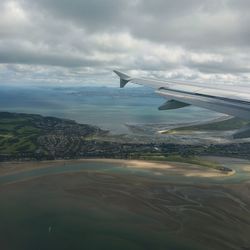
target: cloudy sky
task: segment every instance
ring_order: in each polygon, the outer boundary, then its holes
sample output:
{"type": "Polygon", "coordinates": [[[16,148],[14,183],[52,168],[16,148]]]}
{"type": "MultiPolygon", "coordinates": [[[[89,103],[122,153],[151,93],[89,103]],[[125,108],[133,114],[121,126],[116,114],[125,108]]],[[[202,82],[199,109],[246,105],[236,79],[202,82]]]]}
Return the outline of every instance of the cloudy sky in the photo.
{"type": "Polygon", "coordinates": [[[245,0],[100,0],[0,0],[0,84],[24,84],[28,83],[41,84],[115,84],[116,78],[112,72],[114,68],[137,75],[163,78],[168,79],[180,79],[211,82],[217,81],[224,82],[247,82],[250,78],[250,1],[245,0]]]}

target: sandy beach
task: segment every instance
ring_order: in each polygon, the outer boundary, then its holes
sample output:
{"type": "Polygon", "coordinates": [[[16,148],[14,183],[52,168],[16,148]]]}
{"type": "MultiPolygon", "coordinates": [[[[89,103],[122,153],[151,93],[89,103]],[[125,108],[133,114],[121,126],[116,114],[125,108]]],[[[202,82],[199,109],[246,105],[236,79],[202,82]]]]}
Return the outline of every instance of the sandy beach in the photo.
{"type": "Polygon", "coordinates": [[[235,174],[235,171],[227,172],[222,171],[206,167],[196,165],[192,164],[175,162],[164,162],[137,160],[111,159],[77,159],[75,160],[64,160],[42,161],[38,161],[16,162],[4,162],[0,163],[0,175],[4,175],[35,169],[41,168],[52,167],[63,165],[80,164],[78,163],[98,162],[114,164],[118,164],[123,166],[127,168],[142,169],[152,170],[157,175],[165,174],[169,173],[174,174],[190,177],[202,177],[206,178],[213,177],[231,176],[231,175],[235,174]]]}

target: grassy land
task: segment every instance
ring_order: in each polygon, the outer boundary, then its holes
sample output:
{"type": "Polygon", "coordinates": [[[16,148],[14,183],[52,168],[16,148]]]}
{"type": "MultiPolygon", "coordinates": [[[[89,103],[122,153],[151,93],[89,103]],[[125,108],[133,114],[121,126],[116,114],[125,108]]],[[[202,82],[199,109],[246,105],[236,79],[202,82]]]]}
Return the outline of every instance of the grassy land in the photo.
{"type": "Polygon", "coordinates": [[[91,126],[82,124],[78,124],[74,121],[62,119],[51,117],[45,117],[38,115],[21,114],[4,112],[0,112],[0,154],[5,155],[28,155],[33,154],[37,151],[41,152],[44,154],[50,153],[46,147],[47,146],[53,149],[53,147],[61,143],[68,147],[70,145],[66,145],[71,139],[71,137],[77,138],[81,138],[90,137],[95,134],[102,131],[98,128],[91,126]],[[44,136],[50,137],[51,139],[43,145],[39,144],[38,139],[44,136]]]}
{"type": "Polygon", "coordinates": [[[26,152],[31,152],[36,149],[36,145],[35,138],[41,134],[41,129],[35,127],[33,122],[36,116],[32,117],[28,115],[13,114],[5,113],[0,113],[0,152],[3,154],[11,154],[23,151],[26,152]]]}

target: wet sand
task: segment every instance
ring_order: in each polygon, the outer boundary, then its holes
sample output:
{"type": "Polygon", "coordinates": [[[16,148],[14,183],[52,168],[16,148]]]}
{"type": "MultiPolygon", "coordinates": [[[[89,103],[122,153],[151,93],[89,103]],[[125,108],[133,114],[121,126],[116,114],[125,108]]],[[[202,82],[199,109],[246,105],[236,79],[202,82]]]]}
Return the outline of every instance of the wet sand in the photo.
{"type": "Polygon", "coordinates": [[[65,160],[39,162],[12,162],[0,164],[0,241],[5,250],[36,249],[65,249],[140,250],[144,249],[153,250],[169,249],[174,250],[211,250],[240,250],[250,248],[250,182],[249,161],[237,159],[211,157],[206,158],[236,169],[236,174],[228,176],[221,171],[190,164],[170,162],[154,162],[131,160],[97,159],[65,160]],[[240,174],[245,177],[235,183],[230,182],[240,174]],[[6,182],[1,182],[4,178],[6,182]]]}
{"type": "MultiPolygon", "coordinates": [[[[94,162],[96,165],[100,165],[98,170],[86,170],[42,176],[27,180],[11,183],[7,185],[0,185],[0,241],[5,250],[25,249],[29,250],[38,249],[100,249],[105,250],[122,249],[140,250],[144,249],[153,250],[163,249],[180,250],[196,249],[211,250],[241,250],[250,248],[250,210],[249,183],[233,184],[205,184],[201,182],[197,184],[184,184],[179,181],[188,177],[178,175],[175,183],[170,183],[166,180],[157,178],[155,172],[169,171],[176,168],[174,164],[152,163],[140,161],[129,161],[111,160],[117,165],[121,164],[125,172],[117,172],[115,168],[107,172],[107,165],[103,165],[103,160],[78,161],[82,163],[94,162]],[[150,169],[151,175],[143,176],[135,172],[130,172],[131,169],[150,169]]],[[[40,162],[36,167],[41,167],[40,162]]],[[[31,163],[30,168],[35,167],[31,163]]],[[[107,159],[106,164],[111,162],[107,159]]],[[[62,164],[61,160],[58,164],[62,164]]],[[[187,167],[184,163],[183,167],[187,167]]]]}

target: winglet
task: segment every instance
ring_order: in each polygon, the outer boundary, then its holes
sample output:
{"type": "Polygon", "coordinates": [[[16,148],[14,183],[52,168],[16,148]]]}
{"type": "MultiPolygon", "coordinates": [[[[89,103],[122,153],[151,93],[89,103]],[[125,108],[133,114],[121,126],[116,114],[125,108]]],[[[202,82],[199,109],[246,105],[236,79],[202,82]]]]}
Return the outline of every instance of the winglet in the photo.
{"type": "Polygon", "coordinates": [[[123,88],[128,82],[132,80],[133,79],[129,76],[123,73],[116,70],[114,70],[114,74],[115,72],[120,78],[120,88],[123,88]]]}

